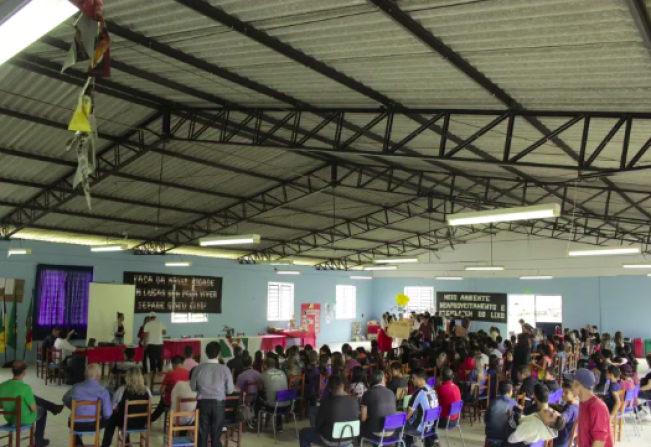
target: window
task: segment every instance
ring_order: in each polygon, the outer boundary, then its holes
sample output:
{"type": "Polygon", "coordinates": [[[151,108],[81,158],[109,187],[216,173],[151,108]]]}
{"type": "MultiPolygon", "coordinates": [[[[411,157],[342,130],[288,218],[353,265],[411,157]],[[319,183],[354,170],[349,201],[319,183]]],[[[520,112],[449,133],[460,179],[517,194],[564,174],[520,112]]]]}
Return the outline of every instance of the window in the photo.
{"type": "Polygon", "coordinates": [[[171,323],[201,323],[208,322],[208,314],[204,313],[174,313],[174,311],[171,315],[171,323]]]}
{"type": "Polygon", "coordinates": [[[50,334],[54,326],[63,326],[75,330],[80,337],[85,338],[88,320],[89,285],[93,278],[93,267],[58,266],[48,265],[37,265],[36,296],[33,315],[34,327],[34,339],[41,339],[50,334]]]}
{"type": "Polygon", "coordinates": [[[562,324],[562,296],[526,295],[508,295],[508,324],[507,326],[509,334],[517,334],[521,332],[520,319],[524,319],[526,323],[542,329],[548,333],[553,333],[554,326],[562,324]]]}
{"type": "Polygon", "coordinates": [[[434,292],[433,287],[415,287],[405,287],[404,294],[409,297],[410,300],[405,308],[409,311],[422,312],[430,310],[434,310],[435,306],[434,299],[434,292]]]}
{"type": "Polygon", "coordinates": [[[294,283],[268,282],[267,319],[269,321],[289,321],[294,314],[294,283]]]}
{"type": "Polygon", "coordinates": [[[356,319],[356,287],[347,285],[336,285],[336,319],[356,319]]]}

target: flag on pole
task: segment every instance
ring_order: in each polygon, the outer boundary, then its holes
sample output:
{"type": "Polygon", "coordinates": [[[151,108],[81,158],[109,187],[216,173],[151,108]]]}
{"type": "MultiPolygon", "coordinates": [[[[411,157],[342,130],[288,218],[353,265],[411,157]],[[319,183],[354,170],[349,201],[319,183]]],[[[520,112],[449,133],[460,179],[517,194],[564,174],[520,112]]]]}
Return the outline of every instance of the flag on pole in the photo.
{"type": "Polygon", "coordinates": [[[3,296],[2,298],[3,299],[2,316],[0,326],[0,353],[5,353],[6,349],[6,326],[7,328],[6,321],[6,303],[3,296]]]}
{"type": "Polygon", "coordinates": [[[26,318],[25,329],[25,341],[26,349],[32,351],[32,335],[33,325],[32,321],[33,305],[33,295],[32,297],[26,318]]]}
{"type": "Polygon", "coordinates": [[[15,297],[12,306],[11,312],[9,316],[9,322],[7,326],[6,344],[11,347],[15,350],[17,346],[17,317],[16,313],[17,311],[15,297]]]}

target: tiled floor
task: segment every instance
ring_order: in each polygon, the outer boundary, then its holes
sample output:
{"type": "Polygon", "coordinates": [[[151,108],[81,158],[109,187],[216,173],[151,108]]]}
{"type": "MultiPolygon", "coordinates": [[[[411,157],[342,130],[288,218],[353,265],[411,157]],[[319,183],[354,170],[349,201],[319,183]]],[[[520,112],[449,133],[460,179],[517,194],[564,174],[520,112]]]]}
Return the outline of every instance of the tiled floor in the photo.
{"type": "MultiPolygon", "coordinates": [[[[296,446],[298,441],[292,424],[286,424],[284,433],[278,435],[278,444],[275,445],[270,429],[259,437],[254,433],[244,433],[242,447],[265,447],[289,445],[296,446]]],[[[49,438],[53,447],[65,447],[69,445],[69,438],[67,426],[69,412],[66,408],[63,413],[57,416],[48,415],[48,424],[46,430],[46,437],[49,438]]],[[[54,402],[58,404],[69,386],[44,385],[43,380],[36,378],[34,365],[29,367],[26,383],[30,384],[36,395],[54,402]]],[[[479,447],[484,445],[483,425],[475,423],[471,428],[469,421],[463,420],[462,425],[466,447],[479,447]]],[[[641,436],[634,437],[631,429],[631,442],[627,441],[625,434],[622,435],[622,440],[616,446],[627,447],[651,447],[651,418],[644,423],[644,430],[641,436]]],[[[163,423],[160,419],[153,427],[151,442],[151,447],[159,447],[163,445],[163,423]]],[[[449,435],[450,447],[461,447],[460,437],[456,430],[449,435]]],[[[7,380],[12,375],[9,369],[0,369],[0,381],[7,380]]],[[[444,435],[441,440],[441,447],[447,447],[444,435]]],[[[92,439],[88,438],[84,444],[92,446],[92,439]]],[[[299,421],[299,429],[308,423],[299,421]]],[[[118,445],[115,438],[113,445],[118,445]]]]}

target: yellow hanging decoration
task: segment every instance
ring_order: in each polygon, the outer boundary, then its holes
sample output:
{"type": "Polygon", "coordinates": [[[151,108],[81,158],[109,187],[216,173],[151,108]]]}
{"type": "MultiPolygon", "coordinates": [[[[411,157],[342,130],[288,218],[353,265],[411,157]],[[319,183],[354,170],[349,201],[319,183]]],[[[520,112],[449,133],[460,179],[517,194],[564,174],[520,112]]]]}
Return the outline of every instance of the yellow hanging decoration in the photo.
{"type": "Polygon", "coordinates": [[[92,101],[91,97],[87,95],[83,95],[81,101],[79,102],[71,120],[69,124],[68,130],[74,131],[89,132],[93,131],[92,127],[89,121],[89,117],[92,111],[92,101]]]}
{"type": "Polygon", "coordinates": [[[410,300],[409,297],[404,294],[398,294],[396,298],[396,303],[401,306],[403,307],[407,305],[407,304],[410,300]]]}

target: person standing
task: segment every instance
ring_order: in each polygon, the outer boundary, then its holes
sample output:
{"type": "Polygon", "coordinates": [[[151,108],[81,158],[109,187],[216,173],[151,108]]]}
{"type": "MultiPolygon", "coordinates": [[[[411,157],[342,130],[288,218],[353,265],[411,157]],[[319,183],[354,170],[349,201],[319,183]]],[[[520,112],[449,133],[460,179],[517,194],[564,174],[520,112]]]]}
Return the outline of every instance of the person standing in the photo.
{"type": "Polygon", "coordinates": [[[124,345],[124,339],[125,333],[124,324],[124,314],[119,312],[117,314],[117,320],[114,324],[112,334],[113,339],[112,341],[115,345],[119,346],[124,345]]]}
{"type": "Polygon", "coordinates": [[[138,345],[139,347],[143,348],[144,352],[142,363],[142,371],[145,376],[148,372],[148,366],[147,353],[146,349],[145,342],[144,328],[149,321],[149,316],[146,316],[144,319],[142,324],[138,332],[138,340],[139,338],[138,345]]]}
{"type": "Polygon", "coordinates": [[[146,353],[149,359],[151,371],[161,371],[163,364],[163,336],[167,333],[164,324],[156,319],[156,313],[152,311],[149,315],[150,321],[144,326],[143,331],[145,337],[146,353]]]}
{"type": "MultiPolygon", "coordinates": [[[[35,447],[46,447],[50,444],[49,440],[44,438],[47,416],[48,411],[55,415],[59,414],[63,409],[63,405],[57,405],[44,399],[34,396],[33,392],[30,386],[23,382],[26,373],[27,365],[24,361],[15,361],[12,365],[12,370],[13,378],[6,381],[0,384],[0,398],[13,398],[22,397],[20,421],[23,426],[30,425],[36,421],[35,436],[35,447]]],[[[6,401],[2,401],[2,410],[11,412],[16,411],[16,406],[14,402],[6,401]]],[[[4,416],[6,421],[9,425],[13,425],[17,422],[15,416],[5,414],[4,416]]]]}
{"type": "Polygon", "coordinates": [[[205,351],[207,358],[207,362],[199,365],[193,369],[190,384],[191,390],[197,392],[197,407],[199,411],[199,424],[198,447],[207,447],[209,436],[211,439],[211,447],[221,447],[221,436],[224,424],[226,405],[226,394],[232,394],[235,390],[232,376],[228,367],[220,364],[218,358],[221,351],[220,343],[214,341],[207,344],[205,351]]]}
{"type": "Polygon", "coordinates": [[[578,440],[577,447],[613,447],[614,445],[611,428],[610,415],[608,408],[605,403],[596,396],[593,391],[596,381],[593,373],[586,369],[579,369],[573,377],[572,388],[574,395],[578,397],[579,401],[578,424],[578,440]]]}

